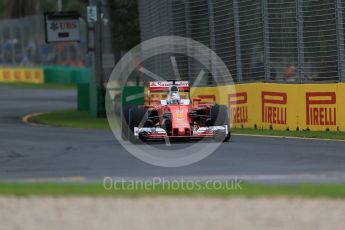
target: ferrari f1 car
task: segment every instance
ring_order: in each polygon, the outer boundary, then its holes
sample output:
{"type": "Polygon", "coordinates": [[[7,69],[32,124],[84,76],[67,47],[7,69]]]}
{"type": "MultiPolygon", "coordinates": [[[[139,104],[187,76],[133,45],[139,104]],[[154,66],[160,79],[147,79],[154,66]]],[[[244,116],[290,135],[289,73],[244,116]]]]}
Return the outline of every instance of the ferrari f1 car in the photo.
{"type": "Polygon", "coordinates": [[[148,89],[148,105],[144,106],[135,106],[123,107],[122,114],[122,138],[133,142],[140,140],[144,142],[151,141],[163,141],[169,139],[169,141],[180,140],[186,141],[191,140],[212,139],[216,141],[227,141],[231,138],[229,110],[227,106],[213,103],[202,103],[200,98],[190,99],[190,87],[188,81],[180,81],[171,80],[167,81],[157,81],[149,82],[148,89]],[[154,98],[164,98],[164,100],[158,100],[154,98]]]}

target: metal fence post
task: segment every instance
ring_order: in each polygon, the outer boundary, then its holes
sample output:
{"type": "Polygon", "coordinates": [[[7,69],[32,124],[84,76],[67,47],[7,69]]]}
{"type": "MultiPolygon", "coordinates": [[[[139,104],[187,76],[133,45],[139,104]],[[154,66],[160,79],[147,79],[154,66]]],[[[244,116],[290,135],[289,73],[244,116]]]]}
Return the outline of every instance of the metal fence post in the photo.
{"type": "MultiPolygon", "coordinates": [[[[208,11],[209,29],[210,43],[210,47],[212,51],[216,52],[215,41],[215,37],[214,20],[214,13],[213,4],[213,0],[208,0],[208,11]]],[[[208,84],[213,83],[213,77],[211,76],[209,76],[207,82],[208,84]]],[[[211,61],[210,66],[212,72],[213,70],[213,65],[214,61],[212,60],[209,61],[211,61]]],[[[210,59],[213,57],[210,52],[210,59]]]]}
{"type": "Polygon", "coordinates": [[[263,25],[263,37],[264,51],[264,55],[265,73],[265,79],[266,81],[270,80],[271,71],[270,62],[270,53],[269,34],[269,28],[268,7],[267,0],[263,0],[261,1],[262,5],[262,9],[263,25]]]}
{"type": "MultiPolygon", "coordinates": [[[[185,19],[186,30],[186,34],[187,38],[192,38],[191,32],[190,17],[190,10],[189,6],[190,2],[188,1],[184,1],[185,19]]],[[[187,63],[188,73],[188,80],[191,81],[192,73],[191,69],[192,67],[191,63],[192,61],[191,57],[190,44],[188,44],[187,47],[187,51],[188,55],[187,59],[188,65],[187,63]]]]}
{"type": "Polygon", "coordinates": [[[214,52],[215,50],[215,38],[214,21],[214,13],[213,4],[213,0],[208,0],[208,6],[209,22],[209,26],[210,42],[210,47],[214,52]]]}
{"type": "Polygon", "coordinates": [[[234,20],[235,34],[235,38],[236,56],[236,60],[237,78],[237,82],[242,82],[242,68],[241,49],[240,30],[240,24],[238,10],[238,0],[233,0],[233,12],[234,20]]]}
{"type": "MultiPolygon", "coordinates": [[[[11,60],[11,64],[14,65],[15,65],[15,49],[14,44],[12,44],[11,49],[11,56],[12,54],[11,60]]],[[[12,26],[10,29],[10,36],[11,38],[15,38],[14,29],[16,28],[12,26]]]]}
{"type": "Polygon", "coordinates": [[[96,6],[97,14],[97,21],[92,23],[93,32],[91,38],[92,36],[93,48],[91,54],[92,59],[93,75],[93,81],[91,81],[90,92],[90,111],[92,116],[97,117],[105,117],[105,99],[103,95],[105,95],[103,72],[103,65],[102,60],[103,56],[102,51],[102,8],[101,10],[102,4],[102,0],[89,0],[89,6],[96,6]]]}
{"type": "Polygon", "coordinates": [[[304,33],[303,35],[304,30],[303,23],[304,23],[303,18],[303,0],[297,0],[296,12],[297,14],[297,38],[298,58],[298,79],[301,84],[303,80],[304,68],[304,33]]]}
{"type": "Polygon", "coordinates": [[[338,67],[339,81],[345,81],[345,77],[344,54],[344,36],[343,23],[342,4],[341,0],[336,0],[336,8],[335,6],[336,12],[336,25],[337,43],[338,63],[338,67]]]}

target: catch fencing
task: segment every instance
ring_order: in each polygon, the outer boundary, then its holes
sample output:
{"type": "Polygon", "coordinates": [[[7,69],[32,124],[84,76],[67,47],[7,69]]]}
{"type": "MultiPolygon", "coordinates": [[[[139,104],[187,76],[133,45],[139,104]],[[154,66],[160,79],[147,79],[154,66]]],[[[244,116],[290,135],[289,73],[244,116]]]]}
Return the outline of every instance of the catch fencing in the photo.
{"type": "MultiPolygon", "coordinates": [[[[165,35],[174,35],[188,37],[200,42],[209,47],[221,57],[231,73],[235,83],[255,82],[260,81],[286,83],[320,83],[345,81],[344,26],[344,0],[221,0],[139,0],[139,5],[141,36],[142,40],[165,35]]],[[[202,67],[188,56],[177,56],[177,61],[182,79],[194,81],[202,67]]],[[[168,54],[146,61],[146,66],[156,73],[165,76],[172,72],[168,54]]],[[[205,79],[202,84],[212,84],[212,82],[205,79]]]]}

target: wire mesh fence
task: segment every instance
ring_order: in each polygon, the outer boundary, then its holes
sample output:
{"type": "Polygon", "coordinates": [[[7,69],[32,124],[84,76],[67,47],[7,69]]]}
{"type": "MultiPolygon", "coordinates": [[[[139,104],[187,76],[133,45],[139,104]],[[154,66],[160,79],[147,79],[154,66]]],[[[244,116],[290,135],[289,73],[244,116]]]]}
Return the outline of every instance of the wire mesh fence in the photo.
{"type": "MultiPolygon", "coordinates": [[[[142,40],[164,35],[175,35],[189,37],[206,45],[217,53],[229,69],[235,82],[243,82],[258,81],[295,83],[332,82],[345,80],[344,45],[344,0],[224,0],[140,0],[139,5],[141,32],[142,40]]],[[[187,56],[176,57],[182,78],[192,80],[196,78],[201,67],[187,56]]],[[[150,63],[145,63],[152,71],[165,77],[171,70],[169,56],[152,59],[150,63]]],[[[205,78],[202,84],[213,84],[205,78]]]]}
{"type": "MultiPolygon", "coordinates": [[[[207,46],[217,53],[229,70],[236,83],[257,81],[295,83],[332,82],[345,81],[344,22],[345,0],[168,0],[138,0],[139,10],[139,20],[141,32],[141,40],[145,40],[159,36],[168,35],[174,35],[191,38],[207,46]]],[[[35,16],[20,19],[0,21],[0,66],[64,65],[85,66],[90,66],[91,62],[86,52],[86,36],[82,36],[81,43],[46,44],[44,39],[43,16],[35,16]]],[[[109,28],[112,23],[112,9],[105,0],[101,2],[104,13],[104,29],[102,33],[104,74],[109,75],[113,66],[112,56],[120,56],[110,48],[117,43],[109,28]]],[[[143,63],[150,71],[166,78],[174,78],[170,54],[154,56],[143,63]]],[[[195,80],[203,66],[197,61],[187,55],[176,55],[176,61],[181,79],[195,80]]],[[[205,76],[200,83],[206,85],[213,84],[211,73],[207,70],[205,76]]],[[[136,72],[136,79],[146,80],[142,73],[136,72]]],[[[228,79],[217,79],[219,83],[226,83],[228,79]]]]}

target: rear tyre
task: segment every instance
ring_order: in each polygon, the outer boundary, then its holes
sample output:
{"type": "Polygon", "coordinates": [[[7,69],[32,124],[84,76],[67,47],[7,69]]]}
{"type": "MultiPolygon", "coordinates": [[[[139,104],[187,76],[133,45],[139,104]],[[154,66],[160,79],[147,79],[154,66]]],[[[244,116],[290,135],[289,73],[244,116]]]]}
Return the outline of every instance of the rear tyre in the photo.
{"type": "Polygon", "coordinates": [[[221,141],[225,142],[229,141],[231,137],[230,122],[230,117],[228,109],[228,107],[224,105],[217,105],[217,104],[212,107],[211,106],[210,117],[210,125],[213,126],[220,126],[227,125],[228,129],[228,133],[226,136],[222,135],[217,137],[216,140],[217,141],[221,141]]]}

